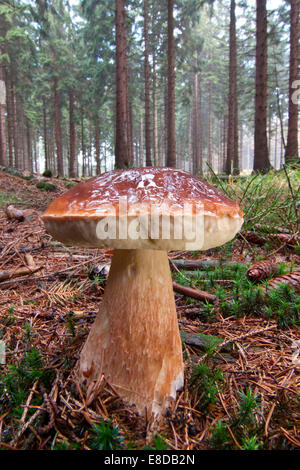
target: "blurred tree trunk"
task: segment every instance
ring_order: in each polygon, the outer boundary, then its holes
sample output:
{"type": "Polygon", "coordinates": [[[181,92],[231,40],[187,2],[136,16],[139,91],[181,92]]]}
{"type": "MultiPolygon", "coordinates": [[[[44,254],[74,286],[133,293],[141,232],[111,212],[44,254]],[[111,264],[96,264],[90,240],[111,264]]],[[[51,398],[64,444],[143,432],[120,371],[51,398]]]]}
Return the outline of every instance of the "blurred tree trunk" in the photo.
{"type": "MultiPolygon", "coordinates": [[[[8,166],[7,149],[6,134],[5,111],[5,89],[4,74],[5,76],[4,70],[4,66],[0,62],[0,164],[4,166],[8,166]]],[[[2,49],[0,46],[0,56],[2,53],[2,49]]]]}
{"type": "Polygon", "coordinates": [[[47,129],[47,119],[46,102],[44,97],[43,99],[43,134],[44,148],[44,152],[45,170],[51,169],[50,168],[48,153],[48,148],[47,129]]]}
{"type": "Polygon", "coordinates": [[[73,88],[70,88],[69,91],[69,140],[70,144],[69,167],[69,176],[72,178],[76,177],[75,176],[75,133],[74,112],[74,92],[73,88]]]}
{"type": "Polygon", "coordinates": [[[8,146],[9,166],[13,166],[13,124],[12,117],[11,98],[10,83],[10,79],[8,66],[6,63],[5,68],[5,74],[6,96],[6,102],[7,122],[7,126],[8,146]]]}
{"type": "Polygon", "coordinates": [[[14,160],[14,164],[15,168],[21,168],[20,165],[19,157],[18,140],[18,134],[17,117],[16,100],[15,87],[15,83],[14,79],[12,79],[11,88],[11,99],[12,121],[13,138],[14,160]]]}
{"type": "Polygon", "coordinates": [[[58,76],[56,58],[56,52],[54,48],[52,55],[53,77],[53,88],[54,98],[55,120],[55,128],[56,140],[57,162],[57,170],[58,176],[63,176],[64,172],[63,163],[62,140],[61,130],[60,113],[59,95],[58,90],[58,76]]]}
{"type": "Polygon", "coordinates": [[[131,155],[128,138],[129,132],[129,124],[128,115],[129,117],[128,94],[127,67],[126,40],[126,26],[125,22],[126,18],[125,11],[125,0],[116,0],[116,82],[116,124],[115,147],[115,164],[116,168],[125,168],[130,166],[131,155]]]}
{"type": "Polygon", "coordinates": [[[232,173],[237,175],[239,172],[238,149],[238,118],[237,95],[237,55],[236,32],[236,17],[235,12],[236,4],[235,0],[231,0],[230,7],[230,16],[229,61],[229,84],[228,107],[228,118],[227,141],[226,171],[227,176],[232,173]]]}
{"type": "Polygon", "coordinates": [[[81,143],[82,161],[82,177],[83,177],[87,176],[86,167],[86,151],[85,147],[84,128],[84,113],[82,108],[81,113],[81,143]]]}
{"type": "Polygon", "coordinates": [[[213,141],[212,132],[212,126],[213,128],[212,121],[213,114],[212,105],[212,82],[210,79],[209,84],[209,106],[208,127],[208,162],[211,168],[213,168],[213,144],[212,139],[213,141]]]}
{"type": "Polygon", "coordinates": [[[100,150],[100,138],[99,133],[100,135],[100,129],[99,120],[97,117],[95,120],[95,148],[96,156],[95,154],[96,162],[96,175],[99,175],[101,172],[100,150]]]}
{"type": "Polygon", "coordinates": [[[299,78],[299,69],[298,71],[299,63],[299,14],[300,0],[290,0],[290,54],[289,77],[289,95],[288,118],[288,123],[287,144],[285,150],[285,161],[288,163],[299,159],[298,148],[298,106],[297,99],[293,99],[293,95],[295,92],[296,82],[299,78]]]}
{"type": "Polygon", "coordinates": [[[148,0],[144,0],[144,25],[145,57],[144,67],[145,83],[145,139],[146,161],[146,166],[152,166],[151,149],[151,130],[150,107],[150,77],[149,54],[149,45],[148,22],[148,0]]]}
{"type": "Polygon", "coordinates": [[[167,152],[166,167],[176,167],[176,144],[175,121],[175,53],[174,30],[174,20],[173,16],[174,0],[168,0],[168,82],[167,109],[167,152]]]}
{"type": "Polygon", "coordinates": [[[254,171],[266,171],[271,168],[268,152],[267,135],[267,23],[266,0],[256,0],[256,71],[255,82],[256,86],[255,101],[255,119],[254,142],[254,163],[253,167],[254,171]]]}

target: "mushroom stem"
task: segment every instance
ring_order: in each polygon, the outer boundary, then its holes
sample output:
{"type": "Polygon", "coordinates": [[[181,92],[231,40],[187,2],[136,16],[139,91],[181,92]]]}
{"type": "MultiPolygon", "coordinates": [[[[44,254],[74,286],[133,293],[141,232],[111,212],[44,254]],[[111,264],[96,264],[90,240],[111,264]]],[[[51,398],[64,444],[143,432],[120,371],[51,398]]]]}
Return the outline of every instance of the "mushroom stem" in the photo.
{"type": "Polygon", "coordinates": [[[113,257],[110,272],[99,313],[92,327],[80,357],[80,377],[87,385],[102,373],[116,389],[126,403],[135,405],[139,413],[162,415],[176,395],[176,391],[183,387],[183,359],[171,275],[166,251],[154,250],[115,250],[113,257]]]}

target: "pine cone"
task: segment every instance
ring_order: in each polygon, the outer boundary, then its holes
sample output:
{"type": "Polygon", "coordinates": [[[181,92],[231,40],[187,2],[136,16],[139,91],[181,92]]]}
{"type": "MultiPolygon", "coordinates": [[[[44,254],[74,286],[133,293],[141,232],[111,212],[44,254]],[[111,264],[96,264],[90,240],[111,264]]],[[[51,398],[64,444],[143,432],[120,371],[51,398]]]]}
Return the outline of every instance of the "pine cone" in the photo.
{"type": "Polygon", "coordinates": [[[277,277],[272,279],[268,284],[267,289],[275,289],[279,288],[281,283],[287,283],[289,286],[297,291],[300,290],[300,270],[296,270],[298,271],[292,271],[288,274],[277,277]]]}
{"type": "Polygon", "coordinates": [[[263,260],[254,264],[247,270],[246,275],[248,279],[252,281],[256,280],[260,280],[264,279],[268,277],[274,273],[276,269],[276,264],[273,262],[269,260],[263,260]]]}
{"type": "Polygon", "coordinates": [[[254,232],[247,232],[244,236],[248,242],[256,244],[261,246],[265,244],[267,241],[267,239],[262,235],[258,234],[254,232]]]}
{"type": "Polygon", "coordinates": [[[274,240],[279,242],[284,243],[288,245],[297,245],[299,240],[297,236],[283,233],[279,233],[277,234],[269,234],[269,237],[274,240]]]}

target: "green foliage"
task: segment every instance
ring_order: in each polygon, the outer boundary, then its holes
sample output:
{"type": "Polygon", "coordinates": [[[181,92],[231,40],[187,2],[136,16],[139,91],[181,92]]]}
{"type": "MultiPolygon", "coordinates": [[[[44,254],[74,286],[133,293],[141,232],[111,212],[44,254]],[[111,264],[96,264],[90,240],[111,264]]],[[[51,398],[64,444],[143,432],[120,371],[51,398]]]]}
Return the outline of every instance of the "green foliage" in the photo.
{"type": "Polygon", "coordinates": [[[0,379],[0,400],[4,408],[5,409],[9,409],[15,416],[20,417],[20,414],[24,411],[21,405],[25,403],[28,393],[33,384],[37,380],[47,388],[53,378],[53,372],[43,368],[43,362],[39,351],[35,348],[31,347],[17,364],[12,364],[7,366],[7,370],[1,370],[0,379]]]}
{"type": "Polygon", "coordinates": [[[52,171],[48,169],[46,169],[43,173],[42,175],[45,177],[52,178],[52,171]]]}
{"type": "Polygon", "coordinates": [[[168,450],[169,448],[169,447],[165,441],[164,438],[157,434],[152,436],[153,445],[152,446],[150,445],[144,447],[143,450],[158,450],[156,451],[168,450]]]}
{"type": "Polygon", "coordinates": [[[294,326],[299,324],[300,301],[300,297],[287,283],[282,283],[278,289],[269,290],[267,302],[273,317],[277,318],[278,326],[280,328],[285,328],[294,326]]]}
{"type": "Polygon", "coordinates": [[[255,419],[255,414],[258,410],[259,402],[259,395],[254,393],[251,387],[248,387],[245,392],[242,391],[238,392],[239,397],[238,408],[237,425],[245,424],[249,423],[253,424],[255,419]]]}
{"type": "Polygon", "coordinates": [[[118,425],[114,426],[111,421],[105,422],[103,419],[99,424],[95,424],[91,431],[90,443],[90,447],[94,450],[119,450],[123,448],[123,438],[119,430],[118,425]]]}
{"type": "Polygon", "coordinates": [[[256,418],[260,416],[260,397],[252,391],[251,387],[249,387],[244,391],[238,391],[238,405],[236,414],[230,417],[227,423],[221,420],[218,420],[211,429],[210,448],[226,450],[236,448],[236,444],[232,436],[232,432],[240,444],[240,450],[258,450],[262,444],[259,440],[258,436],[260,431],[260,427],[256,418]]]}
{"type": "Polygon", "coordinates": [[[196,392],[199,401],[198,405],[198,409],[202,411],[207,411],[209,405],[214,405],[217,401],[217,395],[220,390],[222,384],[223,378],[222,372],[214,366],[211,366],[203,362],[194,366],[193,365],[191,376],[191,386],[196,392]]]}
{"type": "Polygon", "coordinates": [[[261,446],[261,444],[258,440],[257,436],[253,436],[249,437],[244,436],[242,442],[242,450],[259,450],[261,446]]]}
{"type": "Polygon", "coordinates": [[[212,433],[210,441],[210,447],[217,450],[228,450],[232,449],[232,440],[230,434],[226,425],[222,420],[218,420],[214,425],[212,428],[211,433],[212,433]]]}
{"type": "Polygon", "coordinates": [[[51,192],[55,192],[57,190],[57,186],[53,184],[48,182],[41,181],[36,184],[36,186],[37,188],[43,190],[41,191],[51,192]]]}

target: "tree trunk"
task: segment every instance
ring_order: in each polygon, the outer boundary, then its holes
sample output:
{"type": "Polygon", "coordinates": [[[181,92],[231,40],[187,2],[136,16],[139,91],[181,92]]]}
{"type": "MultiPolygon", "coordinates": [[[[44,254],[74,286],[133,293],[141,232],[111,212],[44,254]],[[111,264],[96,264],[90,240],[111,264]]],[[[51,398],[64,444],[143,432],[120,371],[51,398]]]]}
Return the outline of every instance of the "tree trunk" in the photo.
{"type": "Polygon", "coordinates": [[[168,0],[168,86],[167,109],[167,156],[166,167],[176,167],[176,143],[175,120],[175,53],[174,30],[174,20],[173,16],[174,0],[168,0]]]}
{"type": "Polygon", "coordinates": [[[125,168],[130,166],[130,152],[128,138],[128,128],[129,124],[128,119],[128,93],[127,70],[126,38],[125,11],[125,0],[116,0],[116,125],[115,148],[115,164],[116,168],[125,168]]]}
{"type": "Polygon", "coordinates": [[[299,160],[298,147],[298,106],[297,99],[293,98],[295,91],[296,82],[299,77],[298,66],[299,68],[299,16],[300,0],[290,0],[290,54],[289,77],[289,96],[288,119],[288,123],[287,144],[285,150],[285,159],[286,163],[292,162],[295,160],[299,160]]]}
{"type": "Polygon", "coordinates": [[[236,25],[235,6],[236,8],[235,0],[231,0],[230,11],[230,37],[229,70],[229,85],[228,108],[228,118],[227,141],[226,175],[230,175],[232,171],[234,175],[239,173],[238,150],[238,119],[237,96],[237,56],[236,33],[236,25]]]}
{"type": "Polygon", "coordinates": [[[11,92],[11,104],[12,114],[13,134],[13,138],[14,158],[14,164],[15,168],[20,168],[18,142],[18,138],[17,117],[16,100],[15,89],[15,85],[14,81],[12,81],[11,92]]]}
{"type": "Polygon", "coordinates": [[[255,119],[254,142],[254,163],[253,167],[254,171],[266,171],[271,168],[268,152],[267,137],[267,23],[266,0],[256,0],[256,71],[255,82],[256,86],[255,101],[255,119]]]}
{"type": "Polygon", "coordinates": [[[62,141],[61,131],[60,114],[59,98],[58,89],[58,77],[56,59],[56,51],[54,50],[52,55],[53,75],[53,87],[54,97],[55,119],[55,130],[56,140],[57,162],[57,170],[58,176],[63,176],[64,174],[63,162],[62,141]]]}
{"type": "MultiPolygon", "coordinates": [[[[6,167],[8,163],[7,154],[6,132],[5,115],[5,86],[3,69],[4,69],[2,64],[0,64],[0,145],[0,164],[6,167]]],[[[0,47],[0,54],[2,52],[0,47]]]]}
{"type": "Polygon", "coordinates": [[[157,106],[157,99],[156,78],[156,67],[155,56],[155,52],[153,49],[153,77],[152,84],[153,90],[152,94],[153,108],[153,148],[154,166],[158,166],[159,162],[158,139],[158,127],[157,106]]]}
{"type": "Polygon", "coordinates": [[[211,168],[213,168],[213,154],[212,135],[212,87],[212,82],[210,79],[209,84],[209,108],[208,137],[208,162],[211,168]]]}
{"type": "MultiPolygon", "coordinates": [[[[13,126],[12,115],[11,102],[10,81],[9,68],[7,62],[5,62],[4,70],[5,72],[6,99],[7,122],[7,126],[8,148],[8,154],[9,166],[13,166],[13,126]]],[[[6,54],[8,54],[7,42],[5,40],[5,44],[4,49],[6,54]]]]}
{"type": "Polygon", "coordinates": [[[28,168],[32,173],[34,170],[34,165],[32,151],[32,134],[30,124],[28,120],[26,120],[26,134],[27,154],[28,164],[28,168]]]}
{"type": "Polygon", "coordinates": [[[149,54],[149,45],[148,22],[148,0],[144,0],[144,30],[145,52],[145,61],[144,65],[145,83],[145,138],[146,160],[146,166],[152,166],[151,150],[151,146],[150,109],[150,77],[149,54]]]}
{"type": "Polygon", "coordinates": [[[84,129],[84,118],[83,111],[82,109],[81,116],[81,143],[82,161],[82,177],[85,177],[86,175],[86,153],[85,148],[84,129]]]}
{"type": "Polygon", "coordinates": [[[47,117],[46,102],[44,96],[43,98],[43,132],[44,150],[44,154],[45,170],[46,170],[50,169],[50,165],[48,153],[48,148],[47,129],[47,117]]]}
{"type": "Polygon", "coordinates": [[[75,133],[74,112],[74,90],[70,87],[69,94],[69,140],[70,144],[69,167],[69,176],[72,178],[76,177],[75,176],[75,133]]]}
{"type": "MultiPolygon", "coordinates": [[[[192,157],[193,165],[193,171],[197,176],[199,172],[202,173],[202,161],[201,148],[202,144],[201,127],[201,119],[199,119],[201,112],[200,100],[199,97],[199,75],[197,70],[194,75],[193,90],[193,108],[192,117],[193,115],[192,124],[192,143],[193,159],[192,157]]],[[[195,66],[198,67],[198,62],[196,57],[195,62],[195,66]]]]}
{"type": "Polygon", "coordinates": [[[96,156],[95,154],[96,162],[96,175],[99,175],[101,172],[100,150],[100,140],[99,136],[100,132],[99,120],[97,117],[95,120],[95,148],[96,156]]]}

